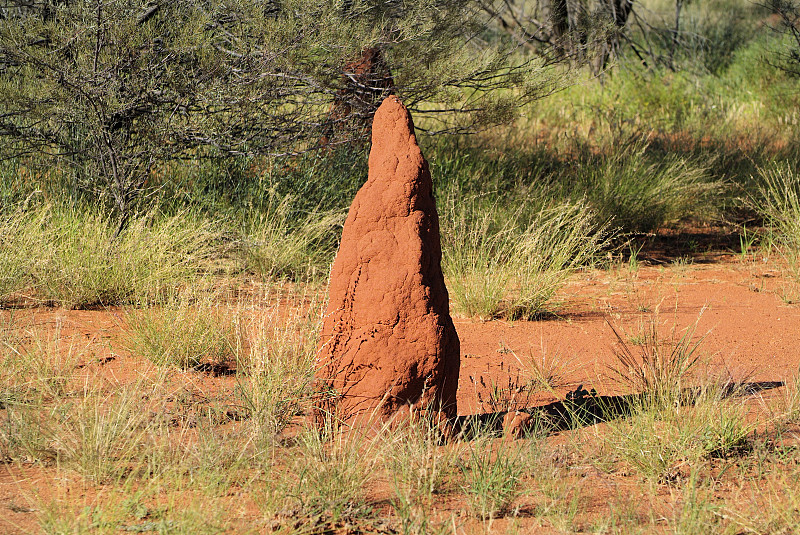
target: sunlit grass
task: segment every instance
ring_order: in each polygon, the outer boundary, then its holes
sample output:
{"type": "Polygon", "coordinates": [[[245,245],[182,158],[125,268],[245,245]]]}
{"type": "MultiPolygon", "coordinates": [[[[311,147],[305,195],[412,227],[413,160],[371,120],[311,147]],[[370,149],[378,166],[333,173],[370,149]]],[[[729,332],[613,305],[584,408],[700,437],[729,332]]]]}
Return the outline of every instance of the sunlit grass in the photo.
{"type": "Polygon", "coordinates": [[[530,319],[547,311],[555,294],[571,274],[592,262],[600,250],[609,243],[606,228],[596,226],[591,211],[581,203],[562,203],[531,208],[526,204],[509,210],[490,200],[453,196],[442,209],[443,245],[443,269],[455,310],[467,316],[488,319],[499,317],[530,319]]]}

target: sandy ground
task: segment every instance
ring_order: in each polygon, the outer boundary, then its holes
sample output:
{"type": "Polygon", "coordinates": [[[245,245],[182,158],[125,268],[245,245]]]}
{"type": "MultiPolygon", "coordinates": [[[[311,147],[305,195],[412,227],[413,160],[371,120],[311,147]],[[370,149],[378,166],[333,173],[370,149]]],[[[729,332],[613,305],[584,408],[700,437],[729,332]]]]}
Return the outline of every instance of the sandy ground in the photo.
{"type": "MultiPolygon", "coordinates": [[[[783,276],[779,263],[729,254],[698,255],[691,261],[644,263],[633,269],[625,262],[610,270],[587,271],[574,276],[560,294],[563,303],[556,314],[537,321],[479,321],[456,317],[455,322],[461,341],[462,358],[458,401],[460,414],[486,413],[493,408],[486,405],[488,386],[516,384],[524,380],[529,361],[551,364],[561,377],[555,393],[539,393],[524,400],[528,406],[545,405],[580,387],[594,389],[601,395],[622,393],[624,386],[613,380],[611,368],[618,364],[614,353],[621,347],[612,326],[635,353],[642,331],[654,324],[666,345],[691,329],[695,340],[702,337],[703,373],[739,381],[778,385],[796,376],[800,359],[800,306],[792,303],[797,286],[783,276]]],[[[0,311],[5,320],[12,316],[27,323],[60,329],[63,349],[79,355],[80,366],[97,369],[123,382],[152,367],[149,363],[128,354],[120,344],[125,322],[124,309],[74,311],[39,308],[0,311]]],[[[65,478],[57,468],[5,463],[0,466],[0,533],[37,533],[39,514],[30,504],[33,496],[38,504],[54,493],[73,493],[77,500],[99,491],[85,487],[75,478],[65,478]]],[[[629,474],[604,474],[588,466],[574,472],[578,482],[593,491],[586,494],[584,510],[601,513],[633,480],[629,474]]],[[[174,372],[182,376],[187,390],[210,394],[231,391],[236,379],[197,372],[174,372]]],[[[546,533],[550,531],[537,522],[532,510],[521,507],[519,518],[498,520],[493,527],[499,533],[512,528],[527,532],[546,533]]],[[[657,490],[658,503],[641,503],[640,507],[652,513],[674,498],[669,488],[657,490]]],[[[440,510],[453,513],[462,509],[457,497],[443,497],[440,510]]],[[[781,393],[780,387],[759,393],[759,403],[781,393]]],[[[550,438],[556,452],[560,441],[571,440],[563,432],[550,438]]]]}
{"type": "Polygon", "coordinates": [[[562,293],[565,303],[562,313],[542,321],[518,322],[493,321],[482,323],[456,318],[462,349],[459,404],[459,412],[466,415],[480,410],[471,378],[489,373],[497,378],[514,373],[531,358],[539,362],[557,361],[569,372],[566,378],[571,384],[589,389],[593,387],[600,393],[611,393],[619,389],[609,368],[618,364],[615,354],[620,345],[612,328],[616,329],[636,353],[636,338],[654,322],[663,342],[677,341],[689,329],[696,339],[703,339],[698,349],[709,373],[755,382],[784,381],[797,373],[800,360],[800,307],[785,300],[796,290],[783,278],[775,265],[762,262],[741,262],[735,257],[721,257],[710,263],[660,266],[640,266],[635,272],[623,267],[617,270],[588,272],[574,278],[562,293]]]}

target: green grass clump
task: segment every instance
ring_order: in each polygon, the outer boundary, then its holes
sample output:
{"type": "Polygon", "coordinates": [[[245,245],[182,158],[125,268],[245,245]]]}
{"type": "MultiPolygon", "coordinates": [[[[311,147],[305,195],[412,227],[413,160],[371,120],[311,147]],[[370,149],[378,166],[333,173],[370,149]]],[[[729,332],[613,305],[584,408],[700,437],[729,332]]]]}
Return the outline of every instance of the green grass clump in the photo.
{"type": "Polygon", "coordinates": [[[318,428],[304,428],[297,438],[297,446],[286,452],[286,469],[274,469],[263,506],[267,513],[273,515],[287,508],[294,509],[296,517],[307,518],[309,522],[329,522],[333,524],[367,514],[366,501],[367,485],[376,479],[381,443],[379,439],[367,437],[355,430],[351,431],[328,420],[318,428]]]}
{"type": "Polygon", "coordinates": [[[596,227],[593,213],[582,203],[563,202],[532,209],[526,203],[511,212],[493,201],[483,202],[479,198],[465,199],[454,196],[447,200],[442,210],[443,271],[447,280],[452,303],[460,314],[487,319],[501,317],[513,319],[532,318],[546,311],[555,293],[572,273],[591,262],[608,241],[605,227],[596,227]]]}
{"type": "Polygon", "coordinates": [[[743,401],[732,396],[735,390],[730,383],[698,382],[695,371],[702,361],[699,347],[704,337],[693,340],[697,322],[685,329],[681,336],[677,336],[674,329],[669,339],[664,339],[659,332],[657,314],[643,333],[637,354],[612,326],[618,342],[616,354],[619,363],[610,367],[613,377],[633,391],[627,419],[607,422],[611,431],[607,439],[623,458],[648,479],[659,482],[670,482],[683,475],[686,467],[712,457],[727,457],[749,449],[748,438],[754,428],[747,420],[747,410],[743,401]]]}
{"type": "Polygon", "coordinates": [[[686,393],[692,374],[701,362],[702,355],[699,349],[704,337],[693,338],[699,318],[679,336],[674,328],[667,339],[659,332],[659,316],[657,312],[651,320],[633,340],[637,347],[635,351],[614,326],[610,326],[617,340],[617,345],[614,351],[617,362],[609,367],[613,378],[632,392],[641,396],[644,403],[657,407],[666,407],[678,405],[684,402],[686,393]]]}
{"type": "Polygon", "coordinates": [[[72,395],[71,382],[74,377],[79,354],[73,340],[63,345],[60,322],[51,335],[44,335],[39,328],[30,328],[19,325],[12,316],[8,318],[0,317],[0,461],[50,462],[57,457],[52,447],[51,435],[47,431],[50,422],[57,418],[58,411],[52,404],[72,395]]]}
{"type": "Polygon", "coordinates": [[[689,467],[710,458],[735,456],[747,451],[750,447],[748,440],[754,429],[754,424],[747,422],[747,409],[741,399],[728,398],[726,390],[715,385],[708,385],[696,394],[693,403],[669,407],[646,404],[634,405],[632,415],[625,419],[608,422],[610,432],[606,438],[619,455],[647,479],[655,482],[668,483],[686,475],[689,467]]]}
{"type": "Polygon", "coordinates": [[[268,280],[285,279],[295,281],[312,281],[326,278],[335,254],[344,213],[340,211],[313,211],[306,213],[297,212],[296,207],[297,202],[293,196],[289,195],[279,198],[274,191],[269,194],[269,202],[267,207],[254,213],[244,222],[242,250],[246,269],[268,280]]]}
{"type": "Polygon", "coordinates": [[[307,303],[304,295],[299,306],[290,310],[270,309],[264,316],[250,324],[246,352],[239,356],[237,374],[238,384],[237,392],[244,406],[249,412],[252,424],[251,431],[257,439],[270,441],[288,425],[294,416],[306,408],[311,395],[311,388],[316,365],[316,353],[319,330],[321,326],[323,302],[313,296],[307,303]]]}
{"type": "Polygon", "coordinates": [[[172,490],[156,489],[154,484],[144,490],[116,489],[104,492],[95,497],[87,496],[77,500],[67,491],[60,489],[53,496],[41,497],[31,500],[41,532],[47,535],[71,535],[129,533],[188,534],[207,535],[217,534],[231,530],[230,520],[223,518],[228,509],[220,500],[194,495],[189,498],[176,496],[172,490]],[[157,502],[157,506],[147,502],[147,498],[157,502]]]}
{"type": "Polygon", "coordinates": [[[65,348],[59,327],[51,336],[43,337],[37,329],[18,331],[14,339],[9,338],[8,332],[0,334],[4,338],[0,350],[0,404],[5,410],[0,417],[0,456],[17,461],[48,463],[53,462],[76,471],[88,479],[104,481],[122,474],[131,468],[130,462],[139,461],[136,452],[142,442],[147,411],[142,411],[143,383],[121,389],[93,387],[86,378],[82,388],[74,384],[78,356],[72,344],[65,348]]]}
{"type": "Polygon", "coordinates": [[[241,342],[241,335],[235,318],[231,311],[221,308],[208,300],[196,302],[184,296],[177,301],[153,308],[141,309],[129,309],[126,314],[127,333],[126,346],[133,355],[143,357],[158,365],[174,366],[183,369],[195,367],[202,363],[217,364],[235,361],[241,342]]]}
{"type": "Polygon", "coordinates": [[[45,422],[45,428],[60,464],[75,470],[87,479],[100,482],[114,480],[125,475],[134,466],[138,466],[144,456],[140,450],[146,443],[148,412],[142,410],[145,389],[140,385],[133,385],[110,393],[88,390],[76,401],[59,406],[57,417],[45,422]]]}
{"type": "Polygon", "coordinates": [[[647,145],[633,143],[620,146],[602,164],[586,165],[579,173],[575,191],[577,195],[585,195],[590,206],[596,211],[598,219],[628,232],[652,232],[667,225],[702,213],[707,219],[713,209],[710,196],[720,192],[721,183],[709,180],[706,164],[672,154],[665,154],[658,158],[646,154],[647,145]]]}
{"type": "Polygon", "coordinates": [[[751,204],[764,219],[771,231],[772,243],[785,260],[789,272],[796,281],[800,283],[800,176],[794,168],[787,163],[777,163],[768,168],[761,169],[758,178],[758,194],[751,198],[751,204]]]}
{"type": "Polygon", "coordinates": [[[0,299],[7,300],[24,293],[26,297],[70,308],[81,308],[90,306],[152,303],[174,294],[177,289],[196,280],[200,274],[217,268],[219,234],[210,222],[193,220],[187,213],[165,218],[153,213],[134,219],[116,236],[117,223],[96,211],[66,207],[44,206],[29,211],[12,213],[0,221],[0,266],[0,299]]]}
{"type": "Polygon", "coordinates": [[[383,450],[385,454],[384,464],[391,480],[394,493],[392,505],[404,533],[430,533],[434,528],[430,513],[436,495],[445,491],[447,483],[458,466],[459,456],[463,448],[457,443],[444,445],[442,438],[442,430],[430,416],[423,416],[397,424],[391,432],[385,429],[383,450]]]}
{"type": "Polygon", "coordinates": [[[41,210],[30,212],[18,210],[0,214],[0,303],[4,303],[11,299],[19,292],[32,289],[34,282],[33,275],[38,263],[43,261],[48,251],[48,234],[46,228],[48,210],[41,210]]]}
{"type": "Polygon", "coordinates": [[[483,520],[489,520],[508,512],[516,499],[523,494],[522,479],[525,472],[526,460],[523,455],[524,448],[502,445],[494,447],[490,441],[484,438],[479,438],[470,446],[468,458],[461,465],[461,470],[465,479],[463,490],[467,493],[473,514],[483,520]]]}
{"type": "Polygon", "coordinates": [[[69,387],[79,355],[74,339],[61,348],[61,323],[57,321],[54,333],[44,336],[39,328],[25,328],[18,324],[11,315],[8,319],[0,318],[0,406],[32,403],[60,398],[68,393],[69,387]]]}
{"type": "Polygon", "coordinates": [[[198,301],[185,296],[174,302],[147,309],[128,309],[126,316],[126,347],[134,356],[146,358],[157,365],[191,369],[204,364],[235,366],[237,379],[236,397],[239,404],[249,417],[251,437],[269,442],[300,412],[305,409],[311,394],[311,384],[314,376],[318,333],[321,322],[323,303],[314,295],[310,296],[271,291],[267,294],[254,299],[251,305],[222,306],[208,298],[198,301]]]}

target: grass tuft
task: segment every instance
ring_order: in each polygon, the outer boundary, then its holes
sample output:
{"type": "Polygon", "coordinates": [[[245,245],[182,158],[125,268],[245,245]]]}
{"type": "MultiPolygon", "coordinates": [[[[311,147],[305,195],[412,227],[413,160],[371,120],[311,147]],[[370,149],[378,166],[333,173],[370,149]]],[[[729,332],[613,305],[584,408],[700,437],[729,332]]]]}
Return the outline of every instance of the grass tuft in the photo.
{"type": "Polygon", "coordinates": [[[704,337],[694,340],[694,334],[702,313],[702,310],[695,323],[685,329],[682,335],[677,336],[674,327],[670,339],[665,340],[659,331],[659,317],[657,311],[650,322],[634,340],[639,351],[635,351],[615,327],[608,323],[618,341],[614,352],[617,363],[609,366],[612,378],[633,392],[642,396],[645,403],[663,407],[681,405],[685,400],[685,393],[690,375],[701,361],[702,354],[698,351],[704,337]]]}
{"type": "Polygon", "coordinates": [[[16,324],[12,315],[7,319],[0,317],[0,406],[6,405],[35,403],[63,398],[68,392],[69,384],[73,376],[79,353],[74,338],[67,340],[62,335],[62,326],[60,321],[56,321],[55,329],[48,335],[44,335],[39,327],[24,328],[16,324]]]}
{"type": "Polygon", "coordinates": [[[660,483],[675,483],[688,475],[691,467],[711,458],[725,458],[740,455],[750,450],[749,438],[755,427],[747,418],[747,408],[742,400],[728,397],[728,389],[723,385],[710,384],[696,390],[692,404],[669,407],[645,403],[634,405],[632,415],[626,419],[608,422],[610,432],[606,438],[614,449],[646,479],[660,483]]]}
{"type": "Polygon", "coordinates": [[[295,207],[297,202],[290,194],[280,199],[274,191],[269,193],[269,201],[266,207],[247,218],[243,231],[245,237],[242,246],[244,259],[246,268],[268,280],[314,281],[328,276],[331,263],[335,254],[344,214],[339,210],[335,211],[298,213],[295,207]]]}
{"type": "Polygon", "coordinates": [[[170,297],[181,287],[196,281],[199,275],[219,268],[218,234],[211,223],[194,221],[186,212],[166,219],[153,213],[133,219],[120,235],[115,236],[117,224],[109,218],[95,211],[82,211],[75,208],[43,206],[30,211],[15,213],[0,220],[0,299],[4,302],[20,297],[71,308],[82,308],[100,305],[149,304],[170,297]]]}
{"type": "Polygon", "coordinates": [[[145,441],[148,412],[142,410],[143,384],[137,384],[108,393],[91,390],[85,391],[82,398],[60,407],[56,419],[46,423],[46,429],[60,464],[73,469],[88,479],[99,482],[114,481],[128,473],[132,465],[141,459],[140,450],[145,441]]]}
{"type": "Polygon", "coordinates": [[[770,230],[771,237],[770,241],[784,259],[788,271],[795,283],[800,283],[800,176],[795,169],[786,163],[776,163],[770,167],[760,169],[758,179],[758,196],[751,196],[750,204],[764,219],[770,230]]]}
{"type": "Polygon", "coordinates": [[[294,510],[297,516],[335,524],[344,519],[357,517],[368,513],[366,506],[366,487],[376,476],[380,454],[380,441],[346,429],[329,420],[317,428],[306,427],[298,434],[296,447],[287,452],[286,468],[273,470],[265,504],[266,513],[273,515],[286,510],[294,510]]]}
{"type": "Polygon", "coordinates": [[[488,319],[503,317],[511,319],[530,319],[545,312],[552,303],[553,296],[571,274],[592,261],[600,250],[608,244],[606,228],[596,228],[591,212],[581,203],[562,203],[531,210],[527,204],[509,212],[497,203],[486,203],[476,198],[465,200],[452,195],[447,201],[443,210],[443,268],[453,304],[457,311],[467,316],[488,319]]]}
{"type": "Polygon", "coordinates": [[[143,357],[158,365],[166,365],[186,369],[196,367],[202,363],[217,364],[234,361],[241,342],[241,333],[234,314],[207,299],[197,302],[183,294],[174,302],[159,307],[144,309],[129,309],[126,314],[126,347],[134,355],[143,357]]]}
{"type": "Polygon", "coordinates": [[[315,295],[302,295],[298,302],[292,302],[291,297],[278,295],[277,304],[249,326],[247,352],[240,356],[237,365],[237,394],[250,415],[253,423],[252,432],[259,439],[272,440],[290,423],[293,418],[307,408],[307,403],[310,399],[316,360],[317,337],[321,324],[324,303],[315,295]]]}
{"type": "Polygon", "coordinates": [[[467,459],[461,463],[461,470],[465,479],[463,490],[467,493],[472,513],[483,520],[489,520],[508,513],[515,500],[523,494],[522,479],[525,469],[525,460],[523,456],[523,448],[515,447],[504,444],[496,446],[489,439],[481,437],[477,439],[470,445],[467,459]]]}
{"type": "Polygon", "coordinates": [[[395,429],[384,433],[382,449],[385,453],[385,464],[392,483],[394,495],[391,501],[403,533],[428,533],[434,528],[430,513],[436,496],[444,491],[453,471],[457,468],[459,455],[462,449],[459,444],[443,445],[441,428],[430,418],[423,416],[416,420],[409,420],[399,423],[395,429]]]}
{"type": "Polygon", "coordinates": [[[708,165],[693,159],[670,154],[653,157],[647,153],[648,144],[635,141],[620,144],[602,164],[585,166],[577,178],[576,196],[581,197],[585,195],[589,205],[595,210],[599,221],[608,222],[626,232],[653,232],[668,224],[699,215],[708,218],[713,209],[712,197],[722,192],[722,184],[708,178],[708,165]]]}

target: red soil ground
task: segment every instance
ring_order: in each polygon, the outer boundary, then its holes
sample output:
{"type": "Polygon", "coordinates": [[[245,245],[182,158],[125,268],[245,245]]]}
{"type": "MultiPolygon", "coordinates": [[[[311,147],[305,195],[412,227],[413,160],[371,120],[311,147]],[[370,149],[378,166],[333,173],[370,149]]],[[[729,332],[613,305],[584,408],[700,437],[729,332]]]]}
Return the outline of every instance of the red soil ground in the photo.
{"type": "MultiPolygon", "coordinates": [[[[455,319],[462,346],[461,379],[459,387],[459,413],[467,414],[481,411],[471,378],[489,373],[497,379],[521,367],[518,360],[555,358],[571,371],[566,377],[575,387],[580,384],[604,394],[616,392],[620,387],[612,378],[609,367],[618,364],[614,351],[619,345],[611,326],[633,342],[654,320],[665,343],[680,338],[688,327],[694,329],[695,338],[705,337],[698,348],[710,373],[753,382],[784,381],[797,374],[800,357],[800,308],[790,301],[797,289],[783,277],[775,264],[749,260],[743,262],[732,256],[719,256],[706,263],[641,267],[631,272],[625,265],[616,270],[588,272],[574,278],[562,293],[565,303],[559,315],[540,321],[511,323],[502,321],[479,323],[466,319],[455,319]]],[[[629,342],[635,354],[635,343],[629,342]]]]}
{"type": "MultiPolygon", "coordinates": [[[[609,366],[615,365],[614,349],[619,346],[610,324],[637,350],[635,341],[641,329],[656,321],[660,333],[669,341],[672,330],[678,338],[686,327],[697,324],[693,335],[705,337],[700,347],[705,363],[702,373],[749,382],[784,382],[796,376],[800,359],[800,306],[791,303],[798,284],[784,277],[778,262],[717,253],[697,256],[685,263],[655,261],[632,270],[626,262],[614,269],[576,274],[562,292],[563,303],[558,314],[538,321],[480,321],[455,317],[462,353],[458,402],[459,414],[485,413],[491,409],[478,400],[487,398],[487,390],[480,383],[506,385],[529,357],[562,362],[563,383],[558,398],[580,385],[603,394],[620,393],[625,388],[612,380],[609,366]]],[[[148,362],[126,353],[120,345],[125,313],[121,309],[81,311],[40,308],[0,312],[6,319],[10,315],[61,330],[62,338],[86,355],[83,364],[125,381],[152,367],[148,362]]],[[[29,503],[30,496],[46,496],[58,490],[72,492],[76,497],[95,492],[80,484],[77,477],[68,482],[55,467],[0,464],[0,533],[38,532],[37,513],[29,503]]],[[[594,489],[584,510],[602,515],[609,501],[637,478],[630,474],[600,474],[589,466],[576,476],[594,489]]],[[[218,393],[233,388],[234,379],[197,372],[174,372],[183,376],[187,390],[203,393],[218,393]]],[[[450,495],[439,506],[445,511],[458,511],[462,506],[450,495]]],[[[775,388],[759,393],[759,404],[781,394],[782,388],[775,388]]],[[[557,398],[549,393],[531,398],[530,404],[545,404],[557,398]]],[[[655,493],[666,502],[676,499],[666,487],[655,493]]],[[[523,518],[518,526],[523,533],[539,524],[523,518]]],[[[563,432],[547,439],[556,445],[565,439],[563,432]]],[[[496,531],[502,533],[507,520],[497,520],[496,531]]],[[[665,506],[642,503],[643,508],[665,506]]]]}

